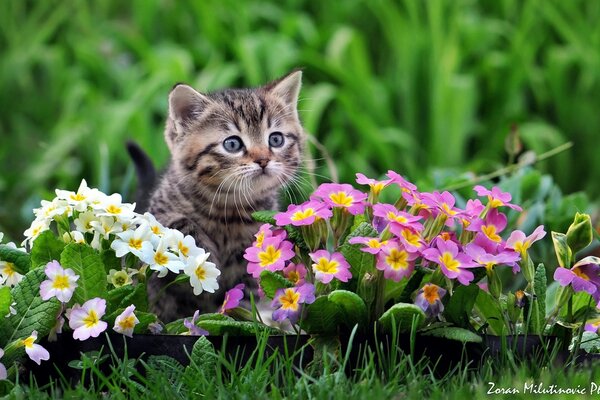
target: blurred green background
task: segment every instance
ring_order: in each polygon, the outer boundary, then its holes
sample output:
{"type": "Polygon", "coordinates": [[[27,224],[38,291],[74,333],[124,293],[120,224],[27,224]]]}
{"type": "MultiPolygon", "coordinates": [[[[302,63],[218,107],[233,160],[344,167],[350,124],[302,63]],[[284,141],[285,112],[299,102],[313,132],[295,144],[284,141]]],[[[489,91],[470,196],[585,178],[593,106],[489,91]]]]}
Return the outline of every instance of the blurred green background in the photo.
{"type": "MultiPolygon", "coordinates": [[[[468,170],[481,175],[506,165],[505,137],[516,123],[526,149],[541,153],[570,140],[575,147],[539,165],[566,194],[584,189],[593,200],[600,194],[600,159],[597,155],[600,126],[600,0],[505,0],[307,1],[166,0],[46,1],[2,0],[0,6],[0,230],[18,242],[33,217],[31,211],[42,198],[51,198],[54,187],[76,189],[81,178],[107,192],[121,192],[130,198],[136,181],[123,144],[132,137],[152,155],[158,167],[164,165],[169,157],[162,135],[168,93],[174,82],[188,82],[203,92],[230,86],[258,85],[300,66],[305,70],[300,112],[306,127],[325,148],[335,163],[340,181],[352,181],[357,170],[374,177],[392,168],[412,180],[437,185],[436,175],[459,176],[468,170]]],[[[312,145],[312,157],[318,160],[316,173],[331,177],[322,153],[312,145]]]]}

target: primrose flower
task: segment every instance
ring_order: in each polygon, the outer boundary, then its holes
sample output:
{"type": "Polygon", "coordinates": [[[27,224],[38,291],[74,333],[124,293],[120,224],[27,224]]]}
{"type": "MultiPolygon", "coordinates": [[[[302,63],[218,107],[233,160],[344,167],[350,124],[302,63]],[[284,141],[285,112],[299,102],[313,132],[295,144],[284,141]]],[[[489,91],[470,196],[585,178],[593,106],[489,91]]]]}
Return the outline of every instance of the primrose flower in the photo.
{"type": "Polygon", "coordinates": [[[129,253],[131,253],[139,258],[142,256],[142,244],[146,241],[150,241],[151,237],[150,229],[148,225],[142,224],[133,231],[131,230],[116,234],[117,238],[115,238],[111,244],[111,247],[115,252],[116,257],[120,258],[129,253]]]}
{"type": "Polygon", "coordinates": [[[263,239],[263,246],[260,248],[254,246],[246,249],[244,257],[249,262],[247,266],[247,272],[251,274],[255,278],[259,278],[262,271],[264,270],[275,271],[282,270],[285,266],[285,262],[291,259],[295,254],[293,250],[292,251],[293,245],[291,242],[274,237],[263,239]]]}
{"type": "Polygon", "coordinates": [[[92,207],[97,210],[97,215],[100,216],[116,217],[120,220],[131,220],[135,215],[134,208],[135,210],[135,203],[131,204],[127,203],[122,203],[122,198],[120,194],[116,193],[100,199],[97,203],[92,204],[92,207]]]}
{"type": "Polygon", "coordinates": [[[274,237],[281,241],[287,238],[287,233],[286,231],[282,229],[271,229],[275,227],[269,223],[261,225],[258,232],[254,235],[256,239],[252,245],[259,248],[262,248],[264,239],[274,237]]]}
{"type": "Polygon", "coordinates": [[[364,212],[365,204],[365,200],[368,195],[355,189],[349,184],[344,184],[326,183],[320,185],[314,193],[314,197],[320,198],[331,207],[344,209],[353,215],[361,214],[364,212]]]}
{"type": "Polygon", "coordinates": [[[513,270],[513,273],[517,273],[520,269],[517,263],[520,259],[519,254],[513,251],[508,250],[500,252],[497,254],[489,253],[483,248],[474,243],[470,243],[465,246],[465,253],[470,256],[473,260],[486,268],[486,270],[491,270],[498,265],[504,265],[511,266],[513,270]]]}
{"type": "MultiPolygon", "coordinates": [[[[420,216],[415,216],[406,212],[397,210],[393,205],[389,204],[380,203],[373,206],[373,215],[381,220],[385,221],[386,225],[390,224],[388,229],[398,237],[403,229],[406,228],[416,231],[421,231],[423,228],[422,224],[418,222],[421,218],[420,216]]],[[[375,225],[380,225],[379,221],[374,221],[375,225]]]]}
{"type": "Polygon", "coordinates": [[[469,199],[466,204],[465,208],[461,215],[461,221],[464,228],[466,228],[470,225],[472,221],[478,219],[483,211],[484,211],[485,207],[479,199],[469,199]]]}
{"type": "Polygon", "coordinates": [[[366,252],[372,254],[378,254],[382,249],[386,244],[387,246],[388,241],[382,241],[378,238],[370,237],[353,237],[348,240],[348,243],[353,244],[361,244],[366,246],[360,248],[361,251],[366,252]]]}
{"type": "Polygon", "coordinates": [[[496,209],[491,209],[484,220],[478,218],[472,221],[472,223],[465,230],[477,232],[483,234],[486,239],[496,244],[500,244],[502,241],[502,237],[498,234],[503,231],[507,224],[507,219],[505,215],[501,213],[496,209]]]}
{"type": "Polygon", "coordinates": [[[301,304],[309,304],[315,301],[315,289],[313,285],[309,283],[304,283],[303,285],[295,287],[278,289],[271,304],[271,307],[277,307],[272,317],[274,321],[282,321],[287,319],[292,323],[296,323],[299,317],[301,310],[301,304]]]}
{"type": "Polygon", "coordinates": [[[138,318],[134,315],[135,305],[130,305],[118,316],[116,317],[115,322],[113,329],[115,331],[131,338],[133,333],[134,328],[139,322],[138,318]]]}
{"type": "Polygon", "coordinates": [[[597,303],[600,301],[600,259],[596,257],[591,256],[583,259],[576,263],[571,269],[559,267],[555,270],[554,279],[562,286],[566,286],[571,285],[575,292],[585,291],[593,297],[597,303]]]}
{"type": "Polygon", "coordinates": [[[196,322],[199,316],[199,310],[196,310],[191,320],[185,318],[183,323],[186,328],[188,328],[188,332],[186,333],[187,335],[198,336],[206,336],[210,333],[209,332],[201,328],[196,325],[196,322]]]}
{"type": "Polygon", "coordinates": [[[497,208],[503,206],[511,208],[518,211],[522,211],[522,208],[520,206],[510,203],[512,197],[510,193],[506,192],[502,192],[500,188],[496,186],[493,187],[491,191],[480,185],[474,186],[474,190],[479,197],[487,196],[488,200],[488,205],[492,208],[497,208]]]}
{"type": "Polygon", "coordinates": [[[377,256],[376,268],[384,272],[384,278],[398,282],[402,279],[411,275],[414,269],[414,265],[413,261],[418,257],[418,253],[411,253],[399,246],[398,241],[390,241],[389,244],[385,245],[377,256]]]}
{"type": "Polygon", "coordinates": [[[116,288],[132,284],[133,282],[131,276],[136,272],[128,272],[124,270],[120,270],[110,269],[107,278],[107,282],[112,284],[116,288]]]}
{"type": "Polygon", "coordinates": [[[505,247],[509,249],[512,249],[520,253],[522,257],[525,257],[525,254],[532,244],[533,243],[545,237],[546,233],[544,229],[543,225],[539,225],[534,231],[531,235],[527,236],[521,231],[517,230],[512,232],[508,239],[507,239],[505,247]]]}
{"type": "Polygon", "coordinates": [[[69,191],[57,189],[55,191],[57,198],[61,200],[64,200],[77,211],[81,212],[86,210],[89,204],[91,204],[98,200],[102,196],[101,192],[97,189],[93,189],[89,188],[85,179],[82,179],[79,187],[76,192],[69,191]]]}
{"type": "Polygon", "coordinates": [[[140,223],[140,225],[147,225],[150,231],[155,238],[159,237],[163,235],[167,232],[168,228],[166,228],[159,222],[156,219],[153,215],[146,211],[143,215],[137,217],[136,221],[140,223]]]}
{"type": "Polygon", "coordinates": [[[77,231],[84,233],[91,232],[95,229],[92,225],[92,222],[96,222],[100,220],[93,211],[84,211],[77,216],[74,220],[75,228],[76,226],[77,231]]]}
{"type": "Polygon", "coordinates": [[[158,271],[158,277],[161,278],[167,275],[168,271],[178,274],[184,267],[184,266],[179,257],[172,252],[168,251],[167,240],[160,240],[155,250],[153,246],[150,242],[143,242],[142,247],[142,255],[140,259],[147,264],[151,270],[158,271]]]}
{"type": "Polygon", "coordinates": [[[391,181],[393,183],[399,186],[403,193],[413,193],[417,191],[417,186],[410,182],[394,171],[389,170],[387,174],[391,181]]]}
{"type": "Polygon", "coordinates": [[[49,229],[50,224],[50,220],[44,219],[37,219],[32,222],[30,227],[23,233],[26,238],[22,243],[22,245],[26,245],[27,243],[32,244],[35,239],[43,232],[49,229]]]}
{"type": "Polygon", "coordinates": [[[425,242],[420,233],[412,230],[408,228],[402,228],[397,236],[397,237],[405,248],[410,252],[415,252],[419,251],[425,247],[425,242]]]}
{"type": "Polygon", "coordinates": [[[454,218],[459,216],[462,211],[455,207],[455,203],[456,201],[453,195],[447,191],[440,193],[436,191],[432,193],[422,193],[422,202],[427,205],[430,209],[434,210],[434,215],[442,214],[446,216],[451,220],[454,218]]]}
{"type": "Polygon", "coordinates": [[[42,360],[49,360],[50,356],[48,351],[45,348],[38,344],[34,343],[37,339],[37,331],[34,330],[29,337],[20,341],[20,344],[25,347],[25,350],[30,359],[39,365],[40,365],[42,360]]]}
{"type": "Polygon", "coordinates": [[[597,332],[600,327],[600,318],[595,318],[591,320],[589,320],[587,321],[584,329],[587,331],[597,333],[597,332]]]}
{"type": "Polygon", "coordinates": [[[51,201],[41,200],[41,207],[33,210],[35,216],[40,219],[51,220],[55,217],[63,215],[72,216],[72,209],[65,200],[55,199],[51,201]]]}
{"type": "Polygon", "coordinates": [[[25,276],[16,271],[16,267],[12,262],[4,261],[0,261],[0,286],[8,286],[12,287],[18,284],[25,276]]]}
{"type": "Polygon", "coordinates": [[[79,279],[79,275],[76,275],[72,269],[63,269],[61,265],[55,260],[46,264],[45,273],[48,278],[48,280],[43,281],[40,286],[40,293],[42,300],[47,300],[53,297],[64,303],[69,302],[77,285],[76,281],[79,279]]]}
{"type": "MultiPolygon", "coordinates": [[[[1,363],[0,364],[0,381],[3,380],[7,379],[7,370],[5,366],[1,363]]],[[[0,358],[2,358],[4,354],[4,351],[1,347],[0,349],[0,358]]]]}
{"type": "Polygon", "coordinates": [[[68,311],[69,325],[73,332],[74,339],[85,340],[91,337],[98,337],[107,327],[107,323],[99,319],[105,314],[106,308],[106,300],[99,298],[94,298],[87,301],[81,306],[77,303],[68,311]]]}
{"type": "Polygon", "coordinates": [[[462,285],[468,285],[474,278],[474,274],[467,269],[477,267],[477,265],[467,254],[459,252],[458,245],[452,241],[447,241],[438,237],[435,242],[435,246],[425,250],[422,253],[423,257],[428,260],[440,265],[442,271],[445,276],[451,279],[457,279],[462,285]]]}
{"type": "Polygon", "coordinates": [[[441,299],[445,296],[446,290],[434,284],[429,283],[426,284],[419,290],[415,299],[415,304],[419,307],[430,317],[435,317],[441,314],[444,309],[441,299]]]}
{"type": "Polygon", "coordinates": [[[281,212],[275,215],[274,217],[278,226],[290,225],[297,226],[310,225],[319,219],[327,219],[331,218],[333,214],[326,204],[315,200],[311,200],[299,205],[290,204],[285,212],[281,212]]]}
{"type": "Polygon", "coordinates": [[[296,286],[302,285],[305,282],[304,279],[307,273],[306,267],[302,264],[289,263],[288,266],[283,269],[283,273],[285,278],[286,278],[296,286]]]}
{"type": "Polygon", "coordinates": [[[183,235],[183,233],[178,230],[174,229],[169,229],[169,233],[168,236],[170,240],[169,247],[177,250],[180,256],[181,261],[185,263],[188,258],[194,258],[199,255],[204,254],[204,250],[198,247],[197,247],[195,239],[190,235],[183,235]]]}
{"type": "Polygon", "coordinates": [[[109,235],[119,233],[124,231],[123,226],[121,222],[114,218],[109,216],[100,216],[99,219],[90,222],[89,224],[92,226],[93,230],[107,240],[109,239],[109,235]]]}
{"type": "Polygon", "coordinates": [[[203,249],[198,249],[201,251],[194,257],[189,257],[183,271],[186,274],[190,277],[190,283],[193,288],[194,295],[198,295],[205,291],[212,293],[214,293],[219,286],[217,282],[217,278],[221,273],[214,263],[207,261],[207,260],[211,253],[205,253],[203,249]]]}
{"type": "Polygon", "coordinates": [[[369,185],[371,192],[375,195],[379,195],[384,188],[388,185],[394,181],[391,179],[379,181],[371,178],[367,178],[364,174],[360,173],[356,173],[356,183],[363,185],[369,185]]]}
{"type": "Polygon", "coordinates": [[[336,252],[332,254],[325,250],[319,250],[313,253],[309,253],[310,258],[315,262],[312,265],[313,272],[315,273],[315,279],[327,285],[334,277],[343,282],[347,282],[352,276],[350,272],[350,266],[341,253],[336,252]]]}
{"type": "Polygon", "coordinates": [[[224,301],[219,311],[219,313],[223,314],[227,311],[234,308],[238,307],[240,302],[244,296],[244,292],[245,284],[238,284],[233,288],[229,290],[225,294],[224,301]]]}

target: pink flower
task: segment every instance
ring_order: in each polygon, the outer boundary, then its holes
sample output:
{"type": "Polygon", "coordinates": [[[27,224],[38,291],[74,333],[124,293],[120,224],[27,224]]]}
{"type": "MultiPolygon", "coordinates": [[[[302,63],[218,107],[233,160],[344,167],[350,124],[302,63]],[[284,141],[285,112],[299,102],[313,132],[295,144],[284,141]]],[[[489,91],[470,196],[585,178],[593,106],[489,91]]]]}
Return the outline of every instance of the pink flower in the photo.
{"type": "Polygon", "coordinates": [[[403,193],[412,193],[416,192],[417,188],[417,186],[407,180],[397,173],[391,170],[389,170],[387,174],[387,175],[390,179],[392,183],[396,184],[399,186],[403,193]]]}
{"type": "Polygon", "coordinates": [[[373,214],[376,218],[375,225],[381,228],[381,221],[383,221],[387,224],[389,224],[390,231],[398,237],[403,229],[407,228],[417,232],[421,231],[423,228],[422,224],[418,222],[421,218],[420,216],[415,216],[405,212],[397,210],[393,205],[381,203],[373,205],[373,214]]]}
{"type": "Polygon", "coordinates": [[[114,326],[113,328],[116,332],[121,333],[127,336],[132,337],[133,331],[135,326],[140,322],[134,313],[135,305],[130,305],[118,316],[116,317],[114,326]]]}
{"type": "Polygon", "coordinates": [[[571,269],[560,267],[555,270],[554,279],[562,286],[566,286],[571,285],[574,291],[577,292],[584,291],[591,295],[597,303],[600,301],[600,261],[597,257],[589,256],[576,263],[571,269]]]}
{"type": "Polygon", "coordinates": [[[283,273],[285,278],[292,282],[296,286],[301,286],[305,281],[304,279],[307,273],[306,267],[302,264],[289,263],[288,266],[283,269],[283,273]]]}
{"type": "Polygon", "coordinates": [[[209,332],[201,328],[196,325],[196,322],[199,316],[200,311],[196,310],[191,320],[185,318],[183,323],[186,328],[188,328],[188,330],[187,335],[196,336],[206,336],[210,333],[209,332]]]}
{"type": "Polygon", "coordinates": [[[587,321],[584,329],[587,331],[597,333],[597,332],[600,327],[600,318],[597,318],[587,321]]]}
{"type": "Polygon", "coordinates": [[[477,218],[465,229],[471,231],[478,232],[484,235],[486,239],[496,244],[500,244],[502,241],[502,237],[498,234],[503,231],[507,224],[507,219],[505,215],[501,213],[496,209],[491,209],[484,220],[477,218]]]}
{"type": "Polygon", "coordinates": [[[435,247],[427,249],[422,252],[423,257],[428,260],[440,265],[441,269],[445,276],[451,279],[457,279],[462,285],[468,285],[474,278],[474,274],[467,269],[477,267],[477,265],[467,254],[459,252],[458,245],[452,241],[446,241],[438,237],[435,241],[435,247]]]}
{"type": "Polygon", "coordinates": [[[376,268],[384,272],[384,278],[398,282],[402,279],[410,276],[414,269],[414,261],[418,255],[417,253],[410,253],[404,248],[400,247],[398,241],[390,241],[387,245],[383,247],[381,252],[377,256],[376,268]]]}
{"type": "Polygon", "coordinates": [[[418,292],[415,299],[415,304],[421,308],[429,317],[435,317],[442,313],[444,309],[444,307],[441,300],[444,296],[446,294],[446,290],[434,284],[428,283],[423,286],[418,292]]]}
{"type": "Polygon", "coordinates": [[[250,247],[245,250],[244,258],[249,261],[247,268],[247,272],[255,278],[259,278],[262,271],[267,270],[274,272],[283,269],[286,262],[295,256],[292,243],[288,241],[284,240],[283,241],[276,237],[264,238],[262,247],[250,247]]]}
{"type": "Polygon", "coordinates": [[[356,173],[356,183],[363,185],[369,185],[371,190],[373,194],[377,195],[381,193],[381,192],[386,186],[392,182],[391,179],[379,181],[371,178],[367,178],[364,174],[360,173],[356,173]]]}
{"type": "Polygon", "coordinates": [[[465,246],[465,253],[471,257],[476,262],[483,266],[489,271],[498,265],[504,265],[511,266],[513,270],[513,273],[517,273],[520,269],[517,263],[520,258],[519,254],[513,251],[503,251],[496,254],[490,253],[483,248],[474,243],[470,243],[465,246]]]}
{"type": "Polygon", "coordinates": [[[333,214],[326,204],[315,200],[311,200],[299,205],[290,204],[286,212],[281,212],[275,215],[274,217],[278,226],[282,226],[291,224],[295,226],[310,225],[319,219],[329,219],[333,214]]]}
{"type": "Polygon", "coordinates": [[[258,232],[254,235],[256,239],[252,245],[256,247],[261,248],[263,244],[264,239],[274,237],[282,241],[287,237],[286,231],[282,229],[271,229],[275,227],[269,223],[261,225],[258,232]]]}
{"type": "Polygon", "coordinates": [[[382,241],[378,238],[370,237],[354,237],[347,240],[351,244],[361,244],[366,245],[359,250],[372,254],[378,254],[382,249],[389,241],[382,241]]]}
{"type": "Polygon", "coordinates": [[[341,208],[354,215],[360,214],[364,212],[365,204],[365,199],[367,198],[367,194],[354,189],[350,184],[342,184],[326,183],[320,185],[314,193],[313,197],[321,198],[326,203],[332,207],[337,208],[341,208]]]}
{"type": "Polygon", "coordinates": [[[527,236],[521,231],[517,230],[512,232],[508,239],[507,239],[505,247],[509,249],[512,249],[520,253],[523,258],[524,255],[534,242],[538,241],[545,237],[546,233],[544,229],[543,225],[539,225],[534,231],[531,235],[527,236]]]}
{"type": "Polygon", "coordinates": [[[453,195],[447,191],[440,193],[436,191],[432,193],[422,193],[422,202],[428,206],[434,211],[434,215],[442,214],[447,216],[450,221],[457,217],[461,214],[461,210],[455,207],[455,203],[456,201],[453,195]]]}
{"type": "Polygon", "coordinates": [[[488,205],[492,208],[497,208],[501,206],[505,206],[514,209],[518,211],[522,211],[522,209],[519,205],[511,204],[510,202],[512,198],[511,194],[507,192],[502,192],[498,186],[494,186],[491,191],[480,185],[476,185],[474,189],[478,196],[488,196],[488,205]]]}
{"type": "Polygon", "coordinates": [[[296,323],[301,311],[301,304],[309,304],[315,301],[315,289],[313,285],[309,283],[306,283],[297,287],[278,289],[271,304],[271,307],[277,307],[272,316],[274,321],[282,321],[287,319],[292,323],[296,323]]]}
{"type": "Polygon", "coordinates": [[[40,345],[34,343],[37,339],[37,331],[33,331],[29,337],[25,339],[21,340],[21,345],[25,347],[25,350],[30,359],[39,365],[40,365],[42,360],[49,360],[50,356],[48,351],[40,345]]]}
{"type": "Polygon", "coordinates": [[[312,267],[316,280],[325,284],[329,283],[334,277],[343,282],[347,282],[352,276],[349,270],[350,266],[341,253],[336,252],[331,254],[325,250],[319,250],[313,253],[309,253],[309,255],[314,262],[312,267]]]}
{"type": "Polygon", "coordinates": [[[238,284],[233,288],[227,291],[225,294],[223,303],[219,311],[219,313],[223,314],[227,311],[234,308],[238,307],[240,302],[244,296],[244,292],[245,284],[238,284]]]}
{"type": "Polygon", "coordinates": [[[85,340],[91,337],[96,337],[105,330],[107,329],[107,323],[99,319],[105,314],[106,308],[106,300],[99,298],[94,298],[87,301],[81,307],[79,304],[75,304],[70,310],[67,310],[70,328],[74,330],[73,335],[74,338],[80,340],[85,340]]]}
{"type": "Polygon", "coordinates": [[[69,302],[76,287],[78,286],[76,282],[79,278],[72,269],[63,269],[59,263],[55,260],[46,264],[45,273],[49,279],[42,282],[40,286],[40,295],[43,300],[47,300],[55,296],[60,301],[64,303],[69,302]]]}
{"type": "Polygon", "coordinates": [[[410,252],[416,252],[421,250],[425,247],[425,242],[421,236],[419,232],[415,232],[408,228],[403,228],[397,235],[397,237],[405,248],[410,252]]]}

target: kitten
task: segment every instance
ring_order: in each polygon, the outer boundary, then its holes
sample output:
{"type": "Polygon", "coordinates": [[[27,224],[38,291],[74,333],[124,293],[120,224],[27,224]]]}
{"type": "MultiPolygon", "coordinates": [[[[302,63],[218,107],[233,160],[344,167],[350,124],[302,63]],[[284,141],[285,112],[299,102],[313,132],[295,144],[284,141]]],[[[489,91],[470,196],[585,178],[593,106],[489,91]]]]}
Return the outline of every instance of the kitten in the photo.
{"type": "Polygon", "coordinates": [[[154,310],[163,321],[190,316],[198,309],[204,312],[214,311],[223,301],[224,292],[240,282],[245,283],[248,290],[256,290],[256,285],[246,272],[247,263],[243,257],[244,251],[252,242],[260,224],[252,220],[251,213],[255,211],[277,209],[278,191],[295,176],[302,158],[305,133],[298,116],[297,103],[301,82],[301,71],[295,71],[282,78],[255,89],[228,89],[209,94],[201,94],[188,85],[176,84],[169,96],[169,112],[164,135],[172,157],[169,165],[156,187],[150,199],[149,211],[164,225],[195,237],[197,244],[211,254],[209,260],[217,264],[221,271],[219,291],[215,294],[205,293],[195,297],[189,285],[170,285],[160,297],[157,293],[170,281],[169,276],[161,279],[154,277],[149,281],[149,291],[154,310]]]}

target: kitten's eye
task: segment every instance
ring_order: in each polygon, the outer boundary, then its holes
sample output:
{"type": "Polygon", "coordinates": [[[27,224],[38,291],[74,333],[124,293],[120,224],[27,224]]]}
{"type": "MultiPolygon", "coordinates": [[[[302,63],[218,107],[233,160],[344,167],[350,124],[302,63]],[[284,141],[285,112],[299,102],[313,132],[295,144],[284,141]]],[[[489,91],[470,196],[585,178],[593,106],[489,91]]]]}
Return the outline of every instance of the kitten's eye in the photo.
{"type": "Polygon", "coordinates": [[[243,143],[241,139],[237,136],[231,136],[224,140],[223,145],[224,146],[225,150],[231,153],[235,153],[241,150],[243,146],[243,143]]]}
{"type": "Polygon", "coordinates": [[[277,148],[283,146],[284,142],[284,137],[282,133],[280,132],[273,132],[269,137],[269,146],[277,148]]]}

